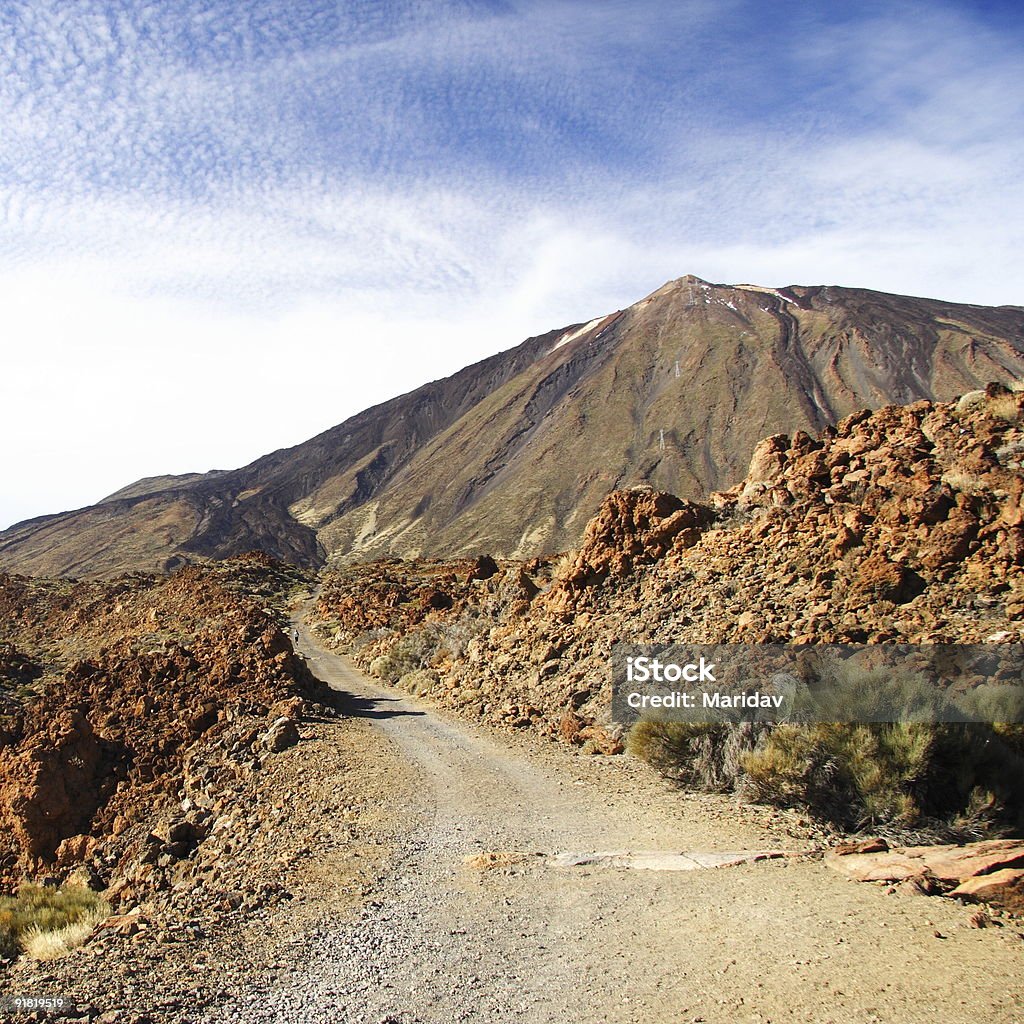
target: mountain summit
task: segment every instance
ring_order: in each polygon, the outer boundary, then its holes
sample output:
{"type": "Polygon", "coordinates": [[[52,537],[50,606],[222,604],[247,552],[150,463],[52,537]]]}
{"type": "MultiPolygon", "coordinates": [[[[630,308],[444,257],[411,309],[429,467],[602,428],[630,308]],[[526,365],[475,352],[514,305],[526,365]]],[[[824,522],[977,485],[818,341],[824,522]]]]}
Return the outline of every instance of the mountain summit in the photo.
{"type": "Polygon", "coordinates": [[[450,556],[481,551],[520,556],[569,547],[609,491],[641,482],[693,499],[741,479],[756,443],[769,434],[817,430],[860,408],[948,399],[992,381],[1010,382],[1024,377],[1024,307],[991,308],[836,287],[716,285],[688,275],[668,283],[632,306],[538,337],[366,411],[294,448],[277,451],[235,471],[141,480],[89,508],[28,520],[0,534],[0,568],[33,574],[106,575],[130,569],[163,570],[206,557],[225,557],[255,548],[305,564],[388,556],[450,556]]]}

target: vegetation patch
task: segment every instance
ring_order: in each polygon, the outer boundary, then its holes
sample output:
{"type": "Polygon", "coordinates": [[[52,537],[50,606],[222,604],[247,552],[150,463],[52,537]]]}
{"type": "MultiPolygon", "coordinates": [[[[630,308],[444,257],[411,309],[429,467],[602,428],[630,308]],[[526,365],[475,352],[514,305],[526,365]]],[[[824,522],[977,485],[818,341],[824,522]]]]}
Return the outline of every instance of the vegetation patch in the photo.
{"type": "Polygon", "coordinates": [[[802,808],[844,829],[885,827],[929,832],[946,838],[974,839],[1024,827],[1024,810],[1018,780],[1024,776],[1024,730],[1019,726],[919,723],[782,725],[702,725],[644,720],[632,728],[626,748],[687,787],[711,791],[737,791],[754,800],[779,806],[802,808]]]}
{"type": "Polygon", "coordinates": [[[0,898],[0,956],[13,957],[23,950],[36,959],[45,960],[54,959],[81,945],[96,926],[110,914],[110,908],[98,894],[83,886],[69,885],[59,889],[24,883],[12,897],[0,898]]]}
{"type": "Polygon", "coordinates": [[[741,763],[743,756],[754,748],[757,739],[768,727],[755,723],[743,723],[738,725],[676,722],[650,718],[641,720],[630,730],[626,745],[627,752],[646,761],[685,787],[710,792],[727,792],[737,788],[743,775],[741,763]]]}
{"type": "Polygon", "coordinates": [[[426,681],[420,674],[421,670],[430,669],[435,665],[455,660],[462,657],[470,640],[478,635],[480,627],[476,619],[463,619],[452,622],[429,621],[419,628],[394,638],[384,652],[370,662],[369,669],[372,674],[392,684],[397,684],[408,676],[410,682],[422,686],[426,681]]]}

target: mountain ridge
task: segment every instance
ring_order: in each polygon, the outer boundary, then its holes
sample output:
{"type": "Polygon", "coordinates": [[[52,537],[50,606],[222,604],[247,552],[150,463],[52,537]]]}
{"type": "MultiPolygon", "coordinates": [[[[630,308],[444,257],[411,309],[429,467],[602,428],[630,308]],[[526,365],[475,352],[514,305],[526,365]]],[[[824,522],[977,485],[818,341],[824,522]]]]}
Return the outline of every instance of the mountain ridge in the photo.
{"type": "Polygon", "coordinates": [[[925,399],[943,400],[994,380],[1009,382],[1024,377],[1024,307],[986,307],[833,286],[715,285],[689,274],[668,282],[630,307],[542,334],[351,417],[299,445],[280,449],[235,470],[138,480],[93,506],[26,521],[0,533],[0,568],[47,575],[107,575],[129,569],[167,570],[189,561],[223,557],[256,548],[303,565],[389,556],[452,555],[481,551],[520,556],[569,547],[609,490],[633,483],[647,483],[697,499],[738,479],[755,445],[767,434],[819,429],[858,409],[925,399]]]}

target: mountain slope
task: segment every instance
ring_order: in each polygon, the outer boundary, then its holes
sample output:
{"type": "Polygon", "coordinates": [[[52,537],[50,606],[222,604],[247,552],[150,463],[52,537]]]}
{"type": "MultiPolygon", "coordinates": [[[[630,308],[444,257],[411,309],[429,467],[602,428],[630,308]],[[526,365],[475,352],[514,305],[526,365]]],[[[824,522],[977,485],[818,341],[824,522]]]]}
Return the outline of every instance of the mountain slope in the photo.
{"type": "Polygon", "coordinates": [[[1024,377],[1024,308],[981,307],[832,287],[713,286],[692,276],[670,282],[630,308],[537,338],[358,415],[295,448],[278,451],[236,471],[141,482],[90,508],[28,521],[0,534],[0,567],[44,574],[105,574],[129,568],[164,568],[199,557],[219,557],[258,547],[280,557],[307,563],[387,555],[450,555],[482,550],[520,555],[571,546],[605,495],[616,487],[643,482],[695,499],[740,477],[758,440],[774,432],[815,431],[858,409],[921,399],[944,400],[993,380],[1010,381],[1024,377]]]}

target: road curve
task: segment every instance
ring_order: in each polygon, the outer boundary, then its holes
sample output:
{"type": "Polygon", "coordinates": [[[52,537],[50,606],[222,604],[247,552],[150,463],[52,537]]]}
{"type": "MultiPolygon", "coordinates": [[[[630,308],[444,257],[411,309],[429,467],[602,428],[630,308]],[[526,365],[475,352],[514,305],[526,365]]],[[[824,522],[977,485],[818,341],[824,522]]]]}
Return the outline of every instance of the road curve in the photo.
{"type": "Polygon", "coordinates": [[[326,651],[301,623],[299,645],[316,675],[347,695],[348,712],[364,717],[416,781],[406,834],[373,900],[357,915],[336,921],[293,946],[288,980],[270,978],[209,1014],[208,1023],[286,1020],[394,1024],[477,1022],[675,1022],[684,1021],[929,1022],[1020,1021],[1024,1016],[1020,981],[1024,946],[969,928],[964,907],[925,897],[887,896],[879,889],[847,882],[814,861],[772,862],[686,872],[550,866],[546,856],[573,851],[675,852],[778,845],[723,800],[679,797],[643,767],[625,759],[579,758],[559,750],[508,742],[367,678],[346,659],[326,651]],[[466,857],[497,851],[547,855],[500,859],[490,870],[467,866],[466,857]]]}

